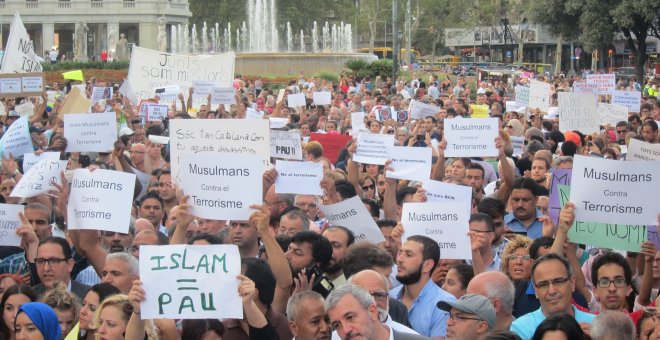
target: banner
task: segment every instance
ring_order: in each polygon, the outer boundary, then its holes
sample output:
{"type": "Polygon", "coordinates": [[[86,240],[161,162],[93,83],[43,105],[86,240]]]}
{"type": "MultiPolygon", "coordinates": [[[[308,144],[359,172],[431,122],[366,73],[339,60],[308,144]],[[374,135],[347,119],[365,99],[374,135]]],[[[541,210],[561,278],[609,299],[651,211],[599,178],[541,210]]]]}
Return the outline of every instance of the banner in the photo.
{"type": "Polygon", "coordinates": [[[194,80],[212,81],[221,86],[228,87],[233,85],[235,54],[231,52],[215,55],[180,55],[152,50],[134,46],[132,51],[128,75],[128,80],[137,98],[142,99],[152,98],[154,94],[153,89],[168,85],[178,85],[183,93],[187,93],[194,80]]]}
{"type": "Polygon", "coordinates": [[[18,13],[16,13],[13,19],[10,32],[4,52],[4,56],[1,63],[0,73],[21,73],[42,72],[43,69],[37,58],[34,49],[34,43],[31,39],[18,13]]]}
{"type": "Polygon", "coordinates": [[[575,130],[582,132],[584,134],[589,134],[600,131],[596,96],[592,94],[582,94],[563,92],[558,92],[559,112],[559,130],[563,132],[575,130]]]}
{"type": "Polygon", "coordinates": [[[290,131],[270,130],[270,153],[271,157],[295,160],[302,160],[302,153],[300,132],[294,131],[290,131]]]}
{"type": "Polygon", "coordinates": [[[239,280],[235,277],[241,273],[241,259],[237,245],[182,245],[150,246],[142,245],[140,249],[139,271],[144,290],[147,292],[145,299],[141,304],[141,319],[221,319],[226,318],[243,319],[242,298],[238,295],[239,280]]]}

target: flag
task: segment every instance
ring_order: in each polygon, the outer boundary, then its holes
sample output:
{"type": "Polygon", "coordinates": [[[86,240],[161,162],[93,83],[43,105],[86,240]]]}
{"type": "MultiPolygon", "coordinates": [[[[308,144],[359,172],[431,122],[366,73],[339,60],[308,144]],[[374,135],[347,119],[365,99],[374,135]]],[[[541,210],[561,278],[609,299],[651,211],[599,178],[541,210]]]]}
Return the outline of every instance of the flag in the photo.
{"type": "Polygon", "coordinates": [[[10,32],[0,70],[0,73],[21,73],[42,72],[42,65],[40,64],[34,51],[34,44],[28,34],[18,13],[16,13],[12,22],[10,32]]]}

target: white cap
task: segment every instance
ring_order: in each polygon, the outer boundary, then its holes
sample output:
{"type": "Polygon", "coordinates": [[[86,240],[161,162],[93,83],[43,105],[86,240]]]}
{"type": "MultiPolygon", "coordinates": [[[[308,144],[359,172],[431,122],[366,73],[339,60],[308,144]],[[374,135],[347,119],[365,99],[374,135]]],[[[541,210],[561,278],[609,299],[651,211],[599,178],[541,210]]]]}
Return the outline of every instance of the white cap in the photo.
{"type": "Polygon", "coordinates": [[[125,127],[121,127],[119,131],[119,137],[126,135],[132,135],[134,132],[134,130],[133,130],[128,127],[124,126],[125,127]]]}
{"type": "Polygon", "coordinates": [[[550,107],[548,110],[548,114],[546,117],[546,119],[553,119],[559,116],[559,108],[557,107],[550,107]]]}
{"type": "Polygon", "coordinates": [[[485,88],[481,88],[481,87],[477,90],[477,94],[484,94],[486,93],[486,89],[485,88]]]}

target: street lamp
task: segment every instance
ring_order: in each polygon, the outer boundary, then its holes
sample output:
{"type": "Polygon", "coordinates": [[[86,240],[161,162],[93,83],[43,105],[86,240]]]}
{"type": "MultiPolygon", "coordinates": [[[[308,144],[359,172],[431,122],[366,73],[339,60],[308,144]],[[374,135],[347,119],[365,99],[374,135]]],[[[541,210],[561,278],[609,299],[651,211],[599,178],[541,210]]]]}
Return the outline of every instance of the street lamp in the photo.
{"type": "Polygon", "coordinates": [[[392,46],[393,52],[392,56],[393,60],[392,73],[392,85],[396,88],[397,77],[398,71],[398,53],[399,55],[398,35],[394,33],[398,31],[397,20],[397,15],[398,1],[394,0],[392,2],[392,33],[393,31],[392,38],[393,39],[392,46]]]}

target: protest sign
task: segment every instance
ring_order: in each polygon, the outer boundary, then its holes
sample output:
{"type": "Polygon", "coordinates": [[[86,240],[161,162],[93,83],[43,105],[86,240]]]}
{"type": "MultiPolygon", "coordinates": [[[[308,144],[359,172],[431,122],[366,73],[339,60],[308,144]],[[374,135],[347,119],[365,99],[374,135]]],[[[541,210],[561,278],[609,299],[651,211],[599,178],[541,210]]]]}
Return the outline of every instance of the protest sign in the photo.
{"type": "Polygon", "coordinates": [[[660,160],[660,144],[653,144],[641,141],[631,138],[629,142],[629,145],[627,150],[626,161],[635,160],[652,161],[656,161],[660,160]]]}
{"type": "Polygon", "coordinates": [[[238,293],[239,280],[235,277],[241,273],[241,259],[237,245],[183,245],[149,246],[142,245],[140,249],[139,271],[144,290],[148,293],[141,305],[141,319],[217,319],[228,318],[239,319],[243,318],[242,301],[238,293]]]}
{"type": "Polygon", "coordinates": [[[145,106],[146,112],[146,116],[149,121],[161,121],[168,117],[168,112],[169,108],[168,105],[154,104],[146,104],[145,106]]]}
{"type": "Polygon", "coordinates": [[[287,103],[289,107],[304,107],[306,106],[306,102],[305,95],[301,93],[297,93],[299,94],[293,94],[287,95],[287,103]]]}
{"type": "Polygon", "coordinates": [[[353,161],[365,164],[373,164],[384,165],[388,158],[388,149],[394,146],[394,136],[387,134],[381,134],[361,133],[358,137],[357,149],[353,157],[353,161]]]}
{"type": "Polygon", "coordinates": [[[529,101],[527,108],[534,109],[538,108],[543,112],[548,112],[549,108],[550,84],[534,80],[530,80],[529,101]]]}
{"type": "Polygon", "coordinates": [[[554,225],[558,225],[558,220],[560,211],[563,206],[561,203],[560,194],[558,187],[560,185],[570,186],[571,182],[572,169],[563,169],[555,168],[552,172],[551,180],[551,184],[549,190],[549,199],[548,214],[550,218],[554,225]]]}
{"type": "Polygon", "coordinates": [[[122,84],[118,90],[119,93],[121,94],[130,101],[133,105],[137,105],[140,101],[137,97],[130,84],[126,79],[122,84]]]}
{"type": "Polygon", "coordinates": [[[656,193],[648,188],[660,188],[660,161],[628,161],[624,162],[593,157],[589,157],[576,155],[574,160],[571,185],[572,199],[576,206],[576,221],[590,221],[606,223],[631,224],[647,225],[656,223],[660,207],[654,199],[656,193]]]}
{"type": "Polygon", "coordinates": [[[505,106],[505,112],[513,112],[519,109],[519,107],[515,101],[506,101],[505,106]]]}
{"type": "Polygon", "coordinates": [[[285,127],[288,123],[289,122],[288,118],[274,117],[268,117],[270,123],[269,126],[271,130],[274,129],[279,129],[285,127]]]}
{"type": "Polygon", "coordinates": [[[216,82],[214,81],[200,80],[193,80],[192,82],[193,92],[193,96],[195,96],[206,97],[211,94],[212,90],[213,87],[217,86],[216,82]]]}
{"type": "Polygon", "coordinates": [[[497,118],[454,118],[452,119],[445,119],[444,130],[445,128],[445,138],[447,142],[447,146],[445,152],[445,157],[475,157],[498,156],[499,152],[495,145],[495,140],[498,136],[499,127],[497,118]]]}
{"type": "Polygon", "coordinates": [[[247,124],[241,119],[226,119],[210,120],[188,119],[175,119],[170,121],[171,164],[173,177],[180,184],[180,160],[180,156],[186,153],[210,155],[219,153],[241,155],[255,155],[261,158],[264,166],[270,164],[269,125],[268,120],[255,120],[247,124]]]}
{"type": "Polygon", "coordinates": [[[262,204],[262,189],[261,180],[264,167],[261,157],[254,155],[218,154],[202,154],[182,153],[180,157],[180,177],[183,191],[190,196],[189,203],[192,207],[192,213],[196,216],[208,219],[225,220],[247,220],[253,211],[248,207],[252,204],[262,204]]]}
{"type": "Polygon", "coordinates": [[[648,226],[647,227],[647,240],[653,242],[653,243],[656,247],[656,249],[660,249],[660,234],[658,231],[656,226],[650,225],[648,226]]]}
{"type": "Polygon", "coordinates": [[[323,154],[333,165],[336,161],[337,157],[340,150],[347,147],[347,143],[353,138],[351,136],[341,135],[327,134],[315,133],[311,133],[309,141],[316,141],[320,143],[323,147],[323,154]]]}
{"type": "Polygon", "coordinates": [[[609,94],[616,89],[615,80],[615,74],[587,74],[587,83],[594,84],[598,85],[598,94],[609,94]]]}
{"type": "MultiPolygon", "coordinates": [[[[74,80],[83,82],[84,80],[84,76],[82,70],[73,70],[71,71],[63,72],[62,75],[65,80],[74,80]]],[[[75,86],[84,91],[86,87],[86,84],[76,84],[72,86],[75,86]]]]}
{"type": "Polygon", "coordinates": [[[0,106],[0,116],[5,116],[7,114],[5,110],[5,105],[3,104],[1,105],[0,106]]]}
{"type": "Polygon", "coordinates": [[[365,240],[377,244],[386,240],[380,231],[376,223],[358,196],[355,196],[351,198],[332,205],[319,205],[319,209],[323,212],[330,224],[334,226],[342,226],[347,228],[354,232],[356,242],[365,240]]]}
{"type": "Polygon", "coordinates": [[[155,88],[155,96],[158,96],[159,102],[171,102],[177,99],[179,94],[182,93],[181,87],[177,84],[172,85],[166,85],[155,88]]]}
{"type": "Polygon", "coordinates": [[[620,121],[627,121],[628,115],[628,110],[626,107],[618,105],[603,103],[598,103],[597,106],[598,124],[603,125],[610,124],[613,128],[620,121]]]}
{"type": "Polygon", "coordinates": [[[114,149],[114,143],[117,139],[116,116],[115,112],[105,112],[101,113],[81,114],[68,114],[64,115],[64,135],[68,141],[66,152],[107,152],[114,149]]]}
{"type": "Polygon", "coordinates": [[[485,104],[480,104],[482,105],[476,104],[470,104],[470,107],[472,111],[471,115],[471,118],[489,118],[489,106],[485,104]]]}
{"type": "MultiPolygon", "coordinates": [[[[529,99],[530,89],[529,87],[523,86],[517,85],[519,86],[515,86],[515,104],[519,107],[527,107],[529,103],[529,99]]],[[[507,106],[507,108],[507,113],[509,110],[507,106]]]]}
{"type": "Polygon", "coordinates": [[[18,213],[24,211],[24,205],[4,204],[0,204],[0,246],[20,246],[22,239],[16,232],[17,229],[22,223],[18,213]]]}
{"type": "Polygon", "coordinates": [[[284,193],[310,195],[322,195],[323,191],[320,186],[320,183],[323,178],[323,163],[319,162],[304,162],[279,160],[275,163],[275,167],[278,173],[275,183],[275,193],[284,193]]]}
{"type": "Polygon", "coordinates": [[[400,111],[396,111],[396,118],[398,123],[405,123],[408,121],[409,115],[409,111],[405,110],[398,110],[400,111]]]}
{"type": "Polygon", "coordinates": [[[42,96],[44,91],[44,73],[22,73],[18,74],[14,73],[8,74],[0,74],[0,98],[10,97],[33,96],[42,96]]]}
{"type": "Polygon", "coordinates": [[[18,112],[20,116],[32,116],[34,113],[34,106],[31,101],[27,101],[23,103],[15,106],[15,111],[17,111],[18,112]]]}
{"type": "Polygon", "coordinates": [[[576,130],[586,134],[590,134],[595,132],[599,132],[599,122],[596,96],[592,94],[580,94],[564,92],[558,92],[559,111],[560,110],[559,128],[562,132],[576,130]]]}
{"type": "Polygon", "coordinates": [[[389,106],[381,105],[376,105],[372,110],[375,114],[377,120],[382,122],[386,120],[393,119],[393,108],[389,106]]]}
{"type": "Polygon", "coordinates": [[[33,165],[34,165],[38,162],[44,159],[52,160],[56,161],[60,159],[60,152],[43,152],[37,156],[35,153],[28,153],[24,154],[23,164],[22,165],[23,169],[23,173],[27,173],[33,165]]]}
{"type": "Polygon", "coordinates": [[[246,119],[263,119],[263,115],[264,115],[263,111],[258,111],[252,108],[247,108],[246,113],[246,119]]]}
{"type": "Polygon", "coordinates": [[[178,85],[183,93],[187,93],[194,80],[212,81],[220,86],[231,87],[233,82],[235,56],[234,51],[222,54],[204,55],[181,55],[146,49],[133,45],[128,75],[128,80],[138,99],[145,99],[153,97],[153,89],[159,87],[167,85],[178,85]]]}
{"type": "MultiPolygon", "coordinates": [[[[568,238],[573,242],[583,244],[635,252],[640,252],[641,248],[641,243],[646,241],[647,237],[646,225],[615,224],[592,222],[587,222],[576,219],[568,234],[568,238]]],[[[570,196],[571,188],[564,185],[558,185],[558,190],[560,193],[562,207],[570,196]]]]}
{"type": "Polygon", "coordinates": [[[598,95],[599,89],[599,85],[594,83],[580,82],[576,82],[574,83],[573,84],[573,93],[584,93],[598,95]]]}
{"type": "Polygon", "coordinates": [[[211,88],[211,104],[214,105],[224,104],[229,105],[236,104],[235,91],[234,87],[219,87],[215,86],[211,88]]]}
{"type": "Polygon", "coordinates": [[[513,149],[513,156],[521,156],[523,153],[525,138],[525,137],[510,136],[511,141],[513,149]]]}
{"type": "Polygon", "coordinates": [[[128,234],[129,230],[130,214],[135,185],[136,176],[134,174],[117,171],[98,169],[92,172],[87,169],[78,169],[73,171],[73,178],[71,182],[71,188],[67,210],[67,225],[69,229],[94,229],[112,231],[128,234]]]}
{"type": "Polygon", "coordinates": [[[34,152],[34,149],[31,137],[29,131],[29,124],[27,116],[22,116],[13,123],[9,127],[0,140],[0,152],[3,158],[8,158],[10,153],[12,154],[15,159],[26,153],[34,152]]]}
{"type": "Polygon", "coordinates": [[[78,88],[72,88],[70,92],[67,94],[62,103],[58,114],[62,119],[65,114],[76,113],[83,113],[88,112],[91,105],[91,101],[87,98],[85,93],[78,88]]]}
{"type": "Polygon", "coordinates": [[[19,73],[42,72],[42,67],[34,50],[34,43],[31,39],[17,11],[12,21],[10,31],[3,57],[1,61],[0,73],[19,73]]]}
{"type": "Polygon", "coordinates": [[[331,103],[331,92],[325,91],[321,91],[323,92],[313,92],[313,101],[315,105],[330,105],[331,103]]]}
{"type": "Polygon", "coordinates": [[[58,159],[53,160],[49,159],[42,159],[31,167],[21,178],[12,191],[10,195],[12,197],[28,198],[41,194],[48,193],[49,190],[56,190],[55,186],[51,182],[53,181],[61,185],[61,172],[66,170],[67,161],[61,161],[58,159]]]}
{"type": "Polygon", "coordinates": [[[163,136],[153,135],[149,135],[148,140],[154,143],[158,144],[165,145],[169,144],[169,137],[163,136]]]}
{"type": "Polygon", "coordinates": [[[386,177],[391,178],[413,180],[423,181],[429,179],[431,173],[432,163],[432,151],[430,148],[422,147],[391,146],[388,150],[388,157],[391,161],[390,166],[394,171],[386,171],[386,177]]]}
{"type": "Polygon", "coordinates": [[[416,119],[422,119],[428,116],[434,116],[439,112],[439,108],[433,105],[427,104],[413,99],[410,103],[408,110],[411,118],[416,119]]]}
{"type": "Polygon", "coordinates": [[[423,187],[427,192],[427,202],[471,202],[472,198],[472,191],[471,186],[451,184],[428,179],[423,182],[423,187]]]}
{"type": "Polygon", "coordinates": [[[112,99],[113,95],[113,88],[111,87],[93,87],[91,96],[91,100],[94,102],[107,99],[112,99]]]}
{"type": "Polygon", "coordinates": [[[641,92],[637,91],[624,91],[614,90],[612,94],[612,104],[620,105],[626,107],[629,112],[640,112],[641,100],[641,92]]]}
{"type": "Polygon", "coordinates": [[[353,135],[357,135],[358,134],[362,131],[368,131],[365,124],[364,120],[365,114],[364,112],[352,112],[351,115],[351,126],[353,135]]]}
{"type": "Polygon", "coordinates": [[[271,157],[279,158],[283,159],[302,160],[302,153],[300,132],[294,131],[287,131],[271,130],[270,135],[270,151],[271,157]]]}
{"type": "Polygon", "coordinates": [[[469,222],[470,201],[465,202],[447,202],[425,203],[404,203],[401,216],[401,222],[405,230],[403,237],[406,239],[414,235],[420,235],[428,237],[436,241],[440,247],[441,253],[443,259],[471,259],[471,243],[468,235],[469,229],[469,222]]]}
{"type": "Polygon", "coordinates": [[[135,168],[131,167],[131,169],[136,176],[137,180],[140,182],[141,186],[141,190],[137,197],[135,198],[138,199],[138,200],[147,194],[149,186],[149,182],[151,178],[151,174],[149,174],[142,172],[135,168]]]}

